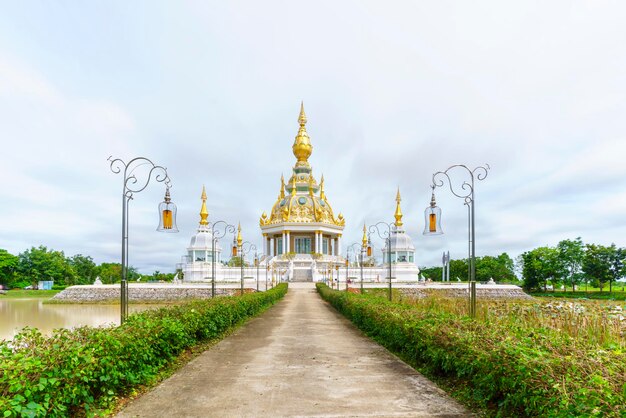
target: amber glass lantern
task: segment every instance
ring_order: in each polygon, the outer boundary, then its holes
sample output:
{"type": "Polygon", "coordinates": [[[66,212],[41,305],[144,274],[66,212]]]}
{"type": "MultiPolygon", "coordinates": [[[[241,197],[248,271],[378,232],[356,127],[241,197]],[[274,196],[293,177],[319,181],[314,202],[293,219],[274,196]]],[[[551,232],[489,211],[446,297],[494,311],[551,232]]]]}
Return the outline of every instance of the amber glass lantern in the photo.
{"type": "Polygon", "coordinates": [[[238,249],[236,240],[234,238],[232,246],[232,257],[236,257],[238,254],[238,249]]]}
{"type": "Polygon", "coordinates": [[[423,234],[426,235],[438,235],[443,234],[440,222],[441,218],[441,210],[436,204],[434,192],[434,186],[433,189],[430,206],[425,209],[425,226],[423,234]]]}
{"type": "Polygon", "coordinates": [[[177,209],[175,204],[171,200],[170,196],[169,187],[168,187],[165,194],[164,201],[159,204],[159,225],[156,231],[163,232],[179,232],[176,223],[176,215],[177,209]]]}

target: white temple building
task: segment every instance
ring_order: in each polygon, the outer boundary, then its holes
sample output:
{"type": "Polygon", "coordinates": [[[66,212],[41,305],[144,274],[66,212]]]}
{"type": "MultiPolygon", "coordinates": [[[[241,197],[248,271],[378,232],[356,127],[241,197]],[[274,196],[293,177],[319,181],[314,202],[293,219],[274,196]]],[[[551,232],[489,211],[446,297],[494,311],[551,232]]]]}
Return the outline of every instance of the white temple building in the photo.
{"type": "MultiPolygon", "coordinates": [[[[342,254],[342,235],[346,221],[340,212],[336,215],[324,191],[324,180],[323,175],[318,183],[308,160],[312,153],[313,147],[306,129],[307,117],[301,105],[298,133],[291,149],[296,159],[291,176],[287,182],[281,177],[279,192],[270,212],[262,214],[259,221],[263,242],[257,249],[257,258],[247,257],[243,275],[246,281],[255,280],[259,271],[264,281],[266,276],[275,282],[282,281],[316,281],[341,282],[359,280],[361,271],[360,261],[364,262],[363,273],[364,283],[386,283],[389,277],[388,253],[391,252],[392,282],[415,282],[419,281],[419,269],[416,264],[415,249],[411,238],[403,229],[400,192],[397,193],[396,202],[395,222],[390,225],[390,237],[382,250],[382,264],[376,266],[373,257],[361,257],[357,254],[348,259],[342,254]]],[[[183,262],[176,266],[181,271],[184,282],[202,282],[211,281],[214,267],[216,282],[229,282],[241,279],[241,267],[227,267],[222,261],[222,249],[217,232],[214,240],[206,204],[206,194],[203,187],[199,226],[196,234],[192,237],[183,262]]],[[[363,242],[357,252],[365,252],[371,241],[364,226],[363,242]]],[[[230,243],[234,238],[226,234],[225,239],[230,243]]],[[[233,226],[228,233],[236,233],[233,226]]],[[[221,227],[220,232],[225,236],[225,230],[221,227]]]]}

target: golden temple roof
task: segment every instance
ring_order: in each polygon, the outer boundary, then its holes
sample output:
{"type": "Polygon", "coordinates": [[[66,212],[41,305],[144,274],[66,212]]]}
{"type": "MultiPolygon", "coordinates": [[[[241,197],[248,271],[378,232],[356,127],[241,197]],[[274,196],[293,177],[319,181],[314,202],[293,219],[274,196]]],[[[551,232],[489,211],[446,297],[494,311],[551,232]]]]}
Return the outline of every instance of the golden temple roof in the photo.
{"type": "Polygon", "coordinates": [[[260,219],[260,227],[287,222],[304,223],[321,223],[341,227],[345,226],[345,220],[341,214],[335,217],[332,208],[327,199],[323,189],[324,185],[323,175],[319,186],[313,175],[311,166],[308,161],[313,149],[311,142],[305,127],[307,119],[302,102],[298,121],[300,126],[292,147],[293,153],[297,160],[292,170],[293,174],[286,184],[282,175],[279,195],[269,215],[264,212],[260,219]],[[285,194],[285,189],[289,194],[285,194]]]}

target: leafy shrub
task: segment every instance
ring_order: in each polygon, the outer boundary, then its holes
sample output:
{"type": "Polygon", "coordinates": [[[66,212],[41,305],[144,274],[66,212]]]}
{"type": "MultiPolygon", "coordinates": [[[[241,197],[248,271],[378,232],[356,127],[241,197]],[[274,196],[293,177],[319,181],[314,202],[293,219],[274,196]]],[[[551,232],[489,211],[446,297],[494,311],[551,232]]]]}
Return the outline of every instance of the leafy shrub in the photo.
{"type": "Polygon", "coordinates": [[[497,416],[535,416],[550,417],[593,416],[626,416],[626,354],[619,349],[607,350],[590,344],[586,345],[568,335],[549,328],[531,328],[505,326],[497,322],[478,321],[441,311],[424,309],[400,303],[392,303],[380,297],[335,291],[322,284],[317,284],[320,295],[368,335],[427,374],[466,385],[465,394],[472,397],[474,403],[496,410],[497,416]]]}
{"type": "Polygon", "coordinates": [[[105,406],[118,396],[129,392],[134,386],[151,382],[162,367],[176,356],[184,349],[202,341],[219,339],[224,333],[244,320],[261,312],[284,296],[287,291],[287,284],[282,284],[266,292],[246,294],[240,297],[221,298],[194,301],[181,305],[133,314],[122,326],[111,328],[98,328],[84,327],[71,330],[63,329],[57,330],[52,337],[44,337],[37,329],[25,329],[12,340],[0,342],[0,411],[4,411],[4,417],[66,416],[75,414],[82,410],[87,413],[95,407],[105,406]]]}

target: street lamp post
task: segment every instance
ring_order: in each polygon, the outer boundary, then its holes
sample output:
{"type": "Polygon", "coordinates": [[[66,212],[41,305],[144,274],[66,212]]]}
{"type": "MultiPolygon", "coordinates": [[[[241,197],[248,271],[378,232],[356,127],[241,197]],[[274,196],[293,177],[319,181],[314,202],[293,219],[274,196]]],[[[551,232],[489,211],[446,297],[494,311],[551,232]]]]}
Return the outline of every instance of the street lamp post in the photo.
{"type": "Polygon", "coordinates": [[[394,224],[381,221],[369,227],[369,232],[372,233],[375,231],[379,236],[382,239],[386,241],[388,261],[389,278],[388,283],[388,300],[392,302],[392,270],[391,247],[391,232],[394,224]],[[387,228],[382,230],[382,234],[380,228],[384,226],[387,228]]]}
{"type": "Polygon", "coordinates": [[[361,244],[357,243],[353,243],[348,246],[347,251],[347,255],[351,251],[355,255],[355,259],[357,259],[355,247],[358,248],[359,253],[360,277],[360,293],[363,294],[363,263],[364,253],[366,250],[368,243],[367,238],[365,234],[366,227],[364,225],[364,238],[361,244]]]}
{"type": "Polygon", "coordinates": [[[239,223],[237,230],[237,236],[233,243],[233,255],[239,255],[241,264],[241,274],[240,278],[241,284],[241,295],[245,294],[244,293],[244,271],[245,255],[252,251],[256,251],[257,249],[255,245],[247,241],[243,241],[241,233],[241,227],[239,223]]]}
{"type": "Polygon", "coordinates": [[[228,233],[235,233],[235,226],[227,223],[226,221],[220,220],[212,223],[211,222],[212,243],[212,259],[211,268],[212,272],[211,279],[211,290],[212,298],[216,297],[215,296],[216,290],[216,266],[215,247],[217,240],[223,237],[228,233]],[[219,225],[223,225],[223,230],[216,231],[216,227],[219,225]]]}
{"type": "Polygon", "coordinates": [[[476,317],[476,293],[475,268],[475,180],[483,181],[486,178],[490,169],[488,164],[471,169],[464,165],[458,164],[449,167],[443,171],[439,171],[433,174],[431,187],[433,190],[430,206],[425,210],[426,220],[424,235],[435,235],[443,233],[440,226],[440,222],[441,210],[436,206],[434,194],[434,188],[443,186],[446,180],[453,195],[464,200],[464,204],[468,206],[468,268],[470,299],[470,317],[476,317]],[[452,180],[448,172],[453,169],[458,169],[464,170],[469,176],[469,182],[464,180],[459,189],[455,189],[453,185],[452,180]]]}
{"type": "Polygon", "coordinates": [[[346,293],[349,289],[348,283],[349,267],[349,260],[347,256],[346,257],[346,264],[345,262],[346,270],[346,293]]]}
{"type": "Polygon", "coordinates": [[[259,292],[259,271],[260,259],[260,255],[255,252],[255,257],[256,275],[256,291],[259,292]]]}
{"type": "Polygon", "coordinates": [[[128,218],[129,201],[133,199],[134,195],[146,189],[152,178],[159,182],[164,183],[166,187],[164,200],[159,206],[159,213],[160,219],[157,231],[162,232],[178,232],[176,224],[176,205],[171,202],[170,194],[171,182],[165,167],[156,165],[150,160],[144,157],[137,157],[126,163],[121,159],[108,157],[111,171],[115,174],[123,173],[122,214],[122,239],[121,262],[122,266],[120,289],[120,324],[124,323],[128,316],[128,239],[129,235],[128,218]],[[140,167],[144,168],[136,172],[140,167]]]}

